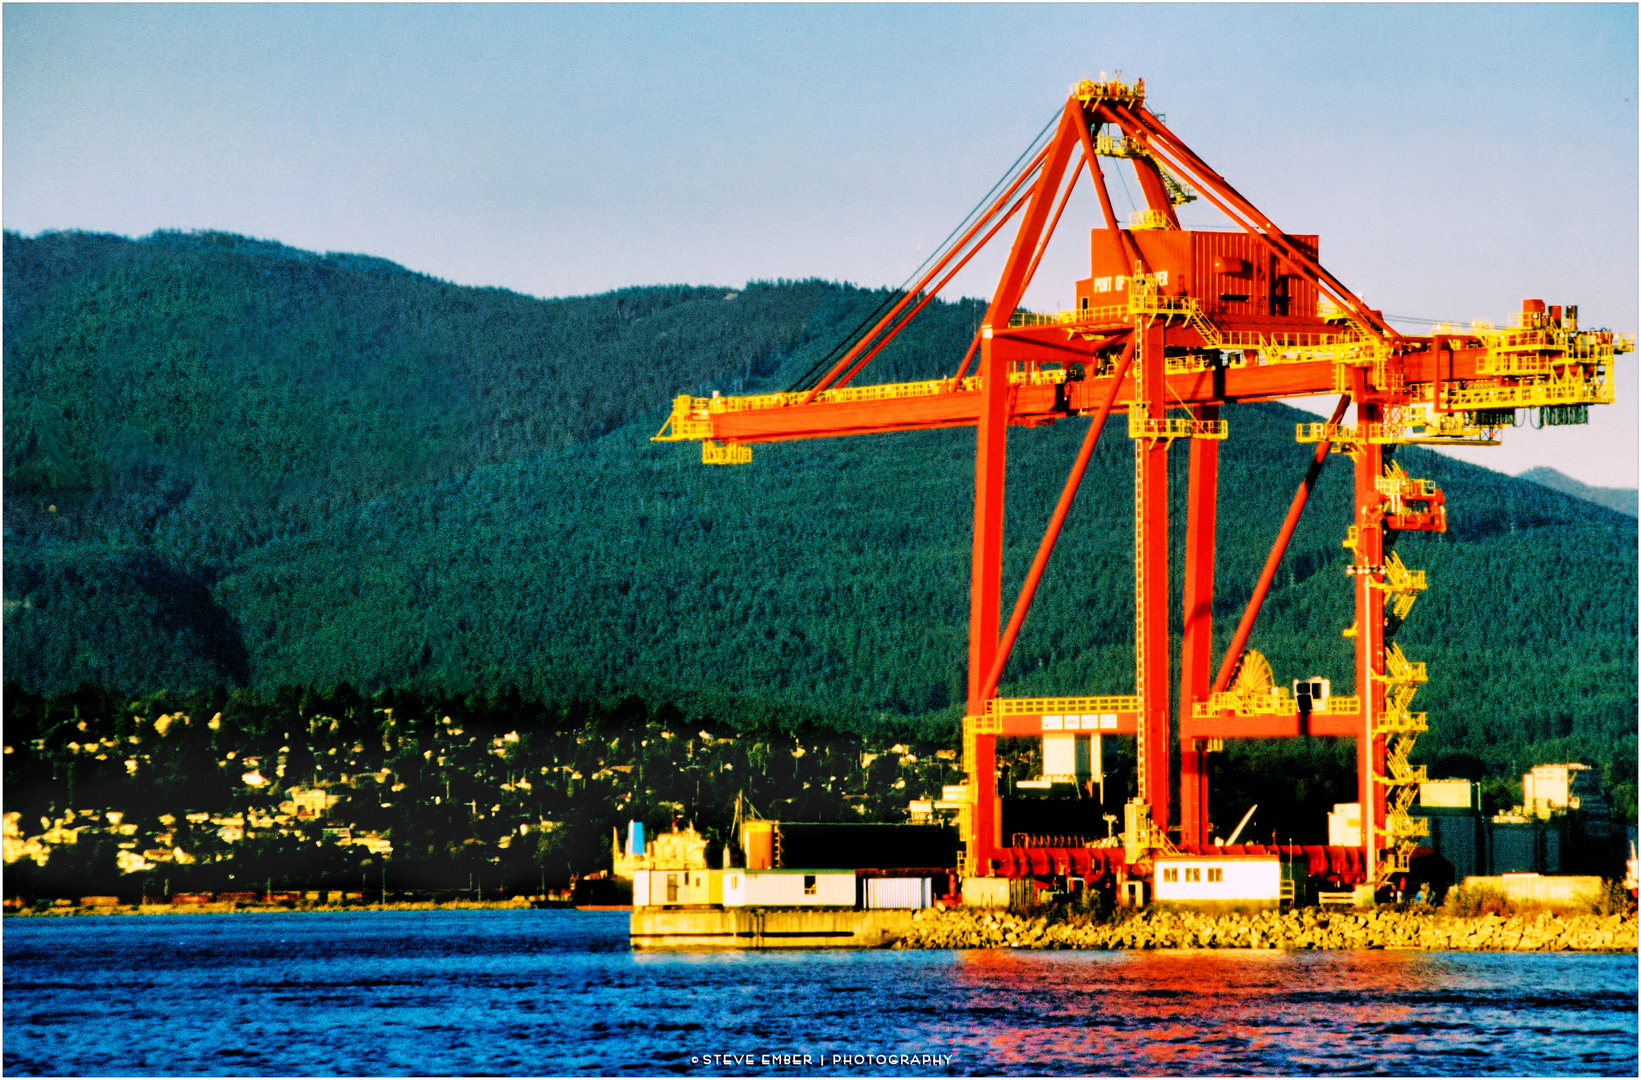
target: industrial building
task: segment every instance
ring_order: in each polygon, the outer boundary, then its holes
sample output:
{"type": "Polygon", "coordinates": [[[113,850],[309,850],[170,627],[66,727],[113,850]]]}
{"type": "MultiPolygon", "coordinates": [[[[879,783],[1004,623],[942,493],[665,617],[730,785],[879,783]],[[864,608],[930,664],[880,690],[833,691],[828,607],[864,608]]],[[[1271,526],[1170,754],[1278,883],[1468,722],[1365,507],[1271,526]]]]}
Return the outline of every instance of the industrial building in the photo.
{"type": "Polygon", "coordinates": [[[1617,878],[1622,873],[1626,854],[1622,838],[1612,823],[1609,803],[1594,770],[1581,763],[1537,765],[1522,776],[1523,804],[1488,816],[1482,810],[1479,783],[1461,779],[1429,781],[1421,785],[1418,801],[1413,812],[1427,824],[1430,861],[1420,869],[1422,878],[1443,887],[1474,877],[1526,874],[1617,878]]]}

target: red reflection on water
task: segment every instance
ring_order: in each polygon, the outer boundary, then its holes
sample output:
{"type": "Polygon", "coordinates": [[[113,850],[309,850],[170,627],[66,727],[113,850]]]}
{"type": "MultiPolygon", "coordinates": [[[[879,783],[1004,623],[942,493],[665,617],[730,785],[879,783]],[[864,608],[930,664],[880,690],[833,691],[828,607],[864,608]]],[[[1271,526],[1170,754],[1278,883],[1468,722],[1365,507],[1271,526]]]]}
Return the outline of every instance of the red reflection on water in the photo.
{"type": "Polygon", "coordinates": [[[1438,956],[1412,952],[1300,954],[1271,950],[1171,950],[1068,954],[991,950],[960,953],[954,974],[969,993],[953,1006],[985,1016],[969,1045],[1001,1069],[1028,1069],[1032,1064],[1084,1060],[1094,1072],[1195,1072],[1279,1066],[1337,1067],[1347,1060],[1363,1061],[1362,1031],[1372,1028],[1375,1051],[1393,1056],[1431,1045],[1431,1009],[1394,1000],[1397,995],[1442,989],[1444,964],[1438,956]]]}

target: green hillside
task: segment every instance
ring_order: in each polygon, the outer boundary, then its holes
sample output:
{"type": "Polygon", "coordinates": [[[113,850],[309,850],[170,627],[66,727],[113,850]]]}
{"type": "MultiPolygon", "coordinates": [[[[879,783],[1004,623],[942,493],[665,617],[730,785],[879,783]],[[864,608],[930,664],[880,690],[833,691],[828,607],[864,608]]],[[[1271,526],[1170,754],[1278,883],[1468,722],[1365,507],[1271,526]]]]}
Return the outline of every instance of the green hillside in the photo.
{"type": "MultiPolygon", "coordinates": [[[[824,356],[885,294],[817,281],[650,288],[553,301],[446,284],[364,256],[320,256],[222,234],[159,234],[141,241],[70,233],[25,238],[5,235],[5,665],[7,682],[47,695],[91,683],[135,695],[222,685],[519,695],[543,703],[631,696],[734,726],[809,724],[950,738],[964,686],[973,432],[962,430],[761,447],[749,468],[703,468],[693,448],[648,443],[676,392],[781,388],[824,356]]],[[[1441,772],[1508,777],[1541,760],[1599,762],[1633,809],[1636,750],[1636,520],[1549,489],[1407,447],[1397,460],[1447,491],[1450,532],[1402,537],[1396,549],[1432,583],[1396,638],[1432,675],[1418,702],[1432,720],[1418,754],[1441,772]]],[[[1005,676],[1004,694],[1125,692],[1132,686],[1131,449],[1119,426],[1106,434],[1005,676]]],[[[1253,638],[1280,680],[1321,673],[1348,691],[1350,596],[1341,539],[1350,514],[1347,462],[1330,463],[1253,638]]],[[[1232,435],[1223,452],[1215,634],[1223,647],[1309,454],[1292,440],[1297,413],[1277,405],[1227,409],[1232,435]]],[[[1084,429],[1082,421],[1011,433],[1006,583],[1022,576],[1084,429]]],[[[883,382],[950,371],[966,346],[982,307],[937,303],[866,375],[883,382]]],[[[1263,754],[1320,755],[1314,769],[1350,775],[1338,748],[1247,745],[1225,756],[1226,798],[1263,754]]],[[[1174,507],[1183,523],[1184,453],[1174,454],[1174,507]]]]}
{"type": "Polygon", "coordinates": [[[1632,488],[1613,488],[1591,487],[1548,467],[1536,467],[1519,474],[1520,479],[1527,480],[1621,512],[1633,517],[1638,515],[1638,491],[1632,488]]]}

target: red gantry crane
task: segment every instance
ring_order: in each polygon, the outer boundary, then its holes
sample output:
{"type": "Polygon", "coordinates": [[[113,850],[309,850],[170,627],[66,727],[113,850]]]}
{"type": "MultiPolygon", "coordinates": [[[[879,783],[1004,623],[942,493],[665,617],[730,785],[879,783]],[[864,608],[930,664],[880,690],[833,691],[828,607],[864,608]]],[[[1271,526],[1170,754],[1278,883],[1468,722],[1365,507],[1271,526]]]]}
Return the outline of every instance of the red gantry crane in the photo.
{"type": "Polygon", "coordinates": [[[1045,145],[1027,155],[994,201],[833,365],[800,390],[744,397],[678,397],[658,440],[699,440],[707,464],[746,463],[755,443],[968,425],[977,428],[967,703],[963,726],[962,873],[966,876],[1147,876],[1153,852],[1216,853],[1207,831],[1206,753],[1226,738],[1338,735],[1356,738],[1361,847],[1282,851],[1340,885],[1384,885],[1404,871],[1423,826],[1406,813],[1425,774],[1407,758],[1426,718],[1410,707],[1426,671],[1383,637],[1387,611],[1403,618],[1426,582],[1384,546],[1386,530],[1445,531],[1443,492],[1385,460],[1384,447],[1407,443],[1492,445],[1522,410],[1538,410],[1542,424],[1584,422],[1588,405],[1613,402],[1612,362],[1634,343],[1609,331],[1580,329],[1576,309],[1527,300],[1509,326],[1437,326],[1429,336],[1401,335],[1318,262],[1318,237],[1285,233],[1186,146],[1146,105],[1143,79],[1127,85],[1118,79],[1078,84],[1045,145]],[[996,686],[1105,420],[1120,410],[1134,448],[1135,683],[1129,695],[1018,699],[998,698],[996,686]],[[1324,682],[1273,687],[1269,667],[1247,644],[1256,616],[1328,454],[1347,454],[1354,470],[1354,515],[1344,538],[1354,585],[1354,694],[1334,694],[1324,682]],[[1297,439],[1316,448],[1217,671],[1211,641],[1218,452],[1227,434],[1223,405],[1337,394],[1329,420],[1298,425],[1297,439]],[[1122,849],[1009,843],[1001,834],[995,755],[996,738],[1068,731],[1134,735],[1138,794],[1129,802],[1122,849]],[[1017,217],[1014,238],[978,334],[952,377],[916,383],[855,386],[854,378],[970,259],[1017,217]],[[1037,426],[1075,415],[1093,419],[1006,624],[1000,607],[1006,426],[1037,426]],[[1086,173],[1104,220],[1090,232],[1090,276],[1076,283],[1075,309],[1044,316],[1016,310],[1071,194],[1086,173]],[[1189,456],[1180,670],[1178,845],[1167,838],[1171,802],[1167,454],[1181,440],[1189,456]],[[1103,158],[1131,165],[1147,205],[1120,224],[1105,183],[1103,158]],[[1222,231],[1184,230],[1174,208],[1201,195],[1238,227],[1222,231]]]}

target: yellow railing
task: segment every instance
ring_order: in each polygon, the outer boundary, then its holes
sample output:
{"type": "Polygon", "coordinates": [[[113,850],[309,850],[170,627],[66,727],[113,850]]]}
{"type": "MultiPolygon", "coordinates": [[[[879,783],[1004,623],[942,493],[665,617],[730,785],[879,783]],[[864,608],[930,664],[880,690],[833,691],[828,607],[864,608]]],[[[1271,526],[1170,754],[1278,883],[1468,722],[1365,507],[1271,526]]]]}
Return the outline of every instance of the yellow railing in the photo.
{"type": "MultiPolygon", "coordinates": [[[[977,390],[982,383],[978,375],[962,379],[941,379],[912,382],[841,387],[822,391],[813,398],[813,403],[833,404],[902,399],[977,390]]],[[[694,407],[712,413],[763,410],[800,404],[808,397],[809,391],[791,391],[774,394],[741,396],[725,396],[692,399],[694,407]]]]}
{"type": "Polygon", "coordinates": [[[1422,570],[1409,570],[1396,552],[1389,552],[1386,557],[1383,568],[1383,582],[1370,581],[1370,585],[1385,591],[1392,611],[1396,618],[1405,619],[1416,601],[1418,593],[1427,589],[1426,571],[1422,570]]]}
{"type": "Polygon", "coordinates": [[[1325,423],[1312,422],[1296,424],[1296,442],[1313,445],[1325,436],[1332,440],[1334,452],[1349,452],[1361,444],[1453,443],[1462,442],[1477,445],[1496,445],[1497,426],[1489,427],[1473,423],[1466,412],[1434,414],[1416,406],[1394,421],[1365,423],[1361,425],[1340,425],[1330,428],[1325,423]]]}
{"type": "Polygon", "coordinates": [[[1608,331],[1571,331],[1550,327],[1483,332],[1480,336],[1489,351],[1477,361],[1477,373],[1481,375],[1547,374],[1554,365],[1579,364],[1606,364],[1617,354],[1628,351],[1634,346],[1624,335],[1616,335],[1608,331]]]}
{"type": "Polygon", "coordinates": [[[1404,684],[1427,682],[1426,665],[1422,662],[1413,662],[1408,660],[1398,644],[1393,643],[1385,650],[1384,657],[1385,674],[1374,678],[1387,682],[1404,684]]]}
{"type": "Polygon", "coordinates": [[[1128,434],[1130,438],[1172,439],[1189,438],[1220,440],[1227,438],[1228,426],[1225,420],[1197,420],[1179,417],[1147,418],[1139,408],[1129,408],[1128,413],[1128,434]]]}
{"type": "Polygon", "coordinates": [[[1467,410],[1520,408],[1578,404],[1611,404],[1615,399],[1614,386],[1605,368],[1599,368],[1593,378],[1545,378],[1503,385],[1487,385],[1443,386],[1441,393],[1445,408],[1467,410]]]}
{"type": "Polygon", "coordinates": [[[1137,315],[1184,319],[1197,330],[1207,348],[1258,353],[1263,363],[1272,364],[1322,361],[1357,365],[1383,362],[1388,354],[1383,345],[1354,328],[1338,331],[1297,332],[1267,335],[1251,331],[1224,331],[1217,326],[1193,297],[1162,294],[1154,277],[1142,274],[1127,278],[1117,277],[1113,281],[1126,281],[1126,303],[1047,313],[1017,311],[1010,316],[1010,328],[1060,327],[1073,334],[1128,325],[1137,315]]]}
{"type": "Polygon", "coordinates": [[[1012,385],[1056,385],[1065,382],[1070,374],[1064,368],[1030,368],[1008,372],[1007,381],[1012,385]]]}
{"type": "MultiPolygon", "coordinates": [[[[1241,716],[1274,716],[1297,715],[1299,711],[1297,700],[1282,687],[1272,687],[1260,692],[1238,691],[1234,690],[1215,693],[1206,702],[1200,701],[1193,704],[1192,717],[1207,719],[1231,713],[1241,716]]],[[[1316,711],[1322,715],[1350,715],[1360,711],[1360,700],[1358,696],[1333,695],[1327,699],[1328,708],[1316,711]]]]}
{"type": "Polygon", "coordinates": [[[1428,730],[1427,714],[1423,712],[1415,712],[1408,710],[1397,710],[1393,712],[1387,709],[1373,727],[1376,734],[1418,734],[1428,730]]]}
{"type": "Polygon", "coordinates": [[[1168,295],[1161,293],[1156,280],[1146,275],[1135,275],[1128,290],[1128,309],[1131,314],[1162,315],[1173,315],[1187,318],[1201,315],[1201,308],[1197,301],[1192,297],[1168,295]]]}
{"type": "Polygon", "coordinates": [[[1140,158],[1150,156],[1150,151],[1144,142],[1121,135],[1113,135],[1102,133],[1094,138],[1092,142],[1096,155],[1120,158],[1140,158]]]}
{"type": "Polygon", "coordinates": [[[1161,211],[1150,209],[1131,211],[1129,215],[1129,226],[1131,230],[1166,230],[1174,227],[1166,214],[1161,211]]]}
{"type": "Polygon", "coordinates": [[[702,441],[702,464],[722,465],[749,464],[752,459],[752,451],[750,447],[740,444],[719,442],[715,440],[707,439],[702,441]]]}
{"type": "Polygon", "coordinates": [[[1017,311],[1010,316],[1009,328],[1056,326],[1071,329],[1086,326],[1109,326],[1126,324],[1134,312],[1125,304],[1050,313],[1040,313],[1017,311]]]}
{"type": "Polygon", "coordinates": [[[995,698],[986,703],[987,716],[1034,715],[1096,714],[1139,711],[1141,699],[1135,695],[1047,698],[995,698]]]}
{"type": "MultiPolygon", "coordinates": [[[[762,395],[697,397],[681,395],[674,399],[674,409],[652,441],[676,441],[711,438],[712,433],[711,416],[727,413],[784,408],[802,403],[808,395],[807,390],[762,395]]],[[[947,379],[841,388],[823,391],[814,397],[814,403],[831,404],[894,400],[979,391],[982,381],[977,375],[962,379],[947,379]]],[[[1064,380],[1063,372],[1021,372],[1019,378],[1010,381],[1051,382],[1064,380]]]]}
{"type": "Polygon", "coordinates": [[[1132,85],[1122,83],[1119,71],[1116,78],[1104,81],[1084,80],[1078,83],[1075,93],[1081,104],[1086,107],[1104,101],[1112,101],[1135,107],[1143,104],[1145,99],[1144,89],[1138,81],[1132,85]]]}

